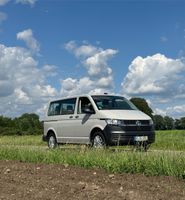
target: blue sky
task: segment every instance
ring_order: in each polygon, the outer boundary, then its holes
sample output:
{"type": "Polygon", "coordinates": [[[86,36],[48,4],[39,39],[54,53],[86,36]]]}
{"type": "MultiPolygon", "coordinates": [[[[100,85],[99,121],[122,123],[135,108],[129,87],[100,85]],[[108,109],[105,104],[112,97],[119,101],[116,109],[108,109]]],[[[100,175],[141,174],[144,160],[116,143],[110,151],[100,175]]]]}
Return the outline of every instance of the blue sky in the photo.
{"type": "Polygon", "coordinates": [[[185,64],[184,60],[185,54],[185,1],[110,1],[101,0],[97,1],[63,0],[0,0],[0,114],[14,117],[26,112],[35,112],[42,116],[47,102],[50,99],[82,93],[97,93],[106,92],[119,94],[129,97],[142,97],[146,99],[156,114],[169,115],[177,118],[185,116],[185,64]]]}

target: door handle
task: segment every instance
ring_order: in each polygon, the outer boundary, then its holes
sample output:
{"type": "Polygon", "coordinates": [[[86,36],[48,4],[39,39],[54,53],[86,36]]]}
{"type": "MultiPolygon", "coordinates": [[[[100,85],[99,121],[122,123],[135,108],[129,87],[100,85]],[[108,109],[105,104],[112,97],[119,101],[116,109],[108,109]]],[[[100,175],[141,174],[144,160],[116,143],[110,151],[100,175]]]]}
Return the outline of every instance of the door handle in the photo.
{"type": "Polygon", "coordinates": [[[74,117],[72,116],[69,117],[70,119],[74,117]]]}
{"type": "Polygon", "coordinates": [[[75,116],[75,118],[79,118],[79,116],[75,116]]]}

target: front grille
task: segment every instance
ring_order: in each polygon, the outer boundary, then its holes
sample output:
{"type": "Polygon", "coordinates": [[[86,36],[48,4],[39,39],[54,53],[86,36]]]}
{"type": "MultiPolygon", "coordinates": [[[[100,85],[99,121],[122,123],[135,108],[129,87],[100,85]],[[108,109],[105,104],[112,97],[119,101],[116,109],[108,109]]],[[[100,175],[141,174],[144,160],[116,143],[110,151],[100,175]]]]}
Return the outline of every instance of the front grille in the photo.
{"type": "Polygon", "coordinates": [[[124,129],[126,131],[138,131],[136,132],[141,131],[151,131],[152,129],[152,127],[150,126],[125,126],[124,129]]]}
{"type": "Polygon", "coordinates": [[[150,124],[150,121],[148,120],[123,120],[123,123],[128,126],[133,126],[137,124],[138,122],[142,125],[140,126],[144,125],[145,126],[150,124]]]}

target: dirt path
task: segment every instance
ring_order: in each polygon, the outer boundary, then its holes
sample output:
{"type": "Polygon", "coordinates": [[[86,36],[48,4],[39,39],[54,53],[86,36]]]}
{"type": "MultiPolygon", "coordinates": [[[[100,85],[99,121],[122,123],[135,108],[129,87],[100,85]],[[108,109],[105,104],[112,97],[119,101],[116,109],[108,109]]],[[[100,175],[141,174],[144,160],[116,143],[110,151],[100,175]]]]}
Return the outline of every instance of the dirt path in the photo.
{"type": "Polygon", "coordinates": [[[46,200],[55,199],[65,200],[76,199],[84,200],[91,199],[95,199],[99,200],[103,199],[118,200],[116,199],[129,200],[148,200],[152,199],[171,200],[185,200],[185,183],[183,180],[179,180],[173,177],[147,177],[143,175],[121,174],[109,174],[101,170],[86,169],[75,167],[71,167],[62,165],[21,163],[16,161],[0,161],[0,199],[3,200],[31,200],[42,199],[46,200]]]}

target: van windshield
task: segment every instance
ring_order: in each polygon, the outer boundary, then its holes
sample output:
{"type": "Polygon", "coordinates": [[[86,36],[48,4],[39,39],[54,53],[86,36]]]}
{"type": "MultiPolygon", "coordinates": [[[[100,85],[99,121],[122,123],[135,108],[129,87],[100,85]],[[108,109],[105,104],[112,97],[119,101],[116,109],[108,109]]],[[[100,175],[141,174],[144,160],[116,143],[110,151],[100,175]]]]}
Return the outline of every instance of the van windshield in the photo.
{"type": "Polygon", "coordinates": [[[134,104],[129,101],[125,98],[120,96],[105,96],[93,95],[92,97],[99,110],[138,110],[134,104]]]}

